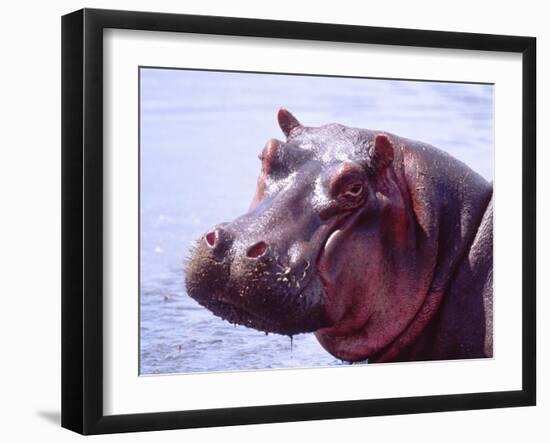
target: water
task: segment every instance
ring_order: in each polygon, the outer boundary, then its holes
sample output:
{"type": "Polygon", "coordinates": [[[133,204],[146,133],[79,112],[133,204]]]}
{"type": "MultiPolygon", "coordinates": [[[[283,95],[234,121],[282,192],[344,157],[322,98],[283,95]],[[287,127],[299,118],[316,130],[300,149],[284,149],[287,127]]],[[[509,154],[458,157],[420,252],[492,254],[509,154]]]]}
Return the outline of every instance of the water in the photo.
{"type": "Polygon", "coordinates": [[[433,144],[460,159],[489,180],[493,178],[493,86],[481,85],[227,73],[175,70],[141,69],[141,191],[140,374],[155,374],[321,366],[342,364],[320,347],[312,333],[294,336],[292,348],[290,338],[232,325],[216,317],[187,296],[184,289],[182,264],[191,242],[215,224],[233,219],[246,211],[253,195],[259,167],[257,156],[269,137],[283,138],[276,121],[276,111],[285,106],[304,124],[314,126],[336,121],[351,126],[383,130],[433,144]]]}

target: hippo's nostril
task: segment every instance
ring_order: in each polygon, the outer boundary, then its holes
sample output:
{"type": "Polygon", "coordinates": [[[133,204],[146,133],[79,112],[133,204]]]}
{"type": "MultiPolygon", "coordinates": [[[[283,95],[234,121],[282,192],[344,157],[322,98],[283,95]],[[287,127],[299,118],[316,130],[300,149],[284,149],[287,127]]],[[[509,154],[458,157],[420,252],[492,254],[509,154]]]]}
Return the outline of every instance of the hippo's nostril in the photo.
{"type": "Polygon", "coordinates": [[[267,245],[264,241],[260,241],[248,249],[247,253],[247,257],[252,258],[258,258],[262,256],[266,251],[267,249],[267,245]]]}
{"type": "Polygon", "coordinates": [[[206,242],[209,247],[213,247],[216,245],[218,237],[218,232],[216,231],[212,231],[208,233],[207,233],[205,237],[206,242]]]}

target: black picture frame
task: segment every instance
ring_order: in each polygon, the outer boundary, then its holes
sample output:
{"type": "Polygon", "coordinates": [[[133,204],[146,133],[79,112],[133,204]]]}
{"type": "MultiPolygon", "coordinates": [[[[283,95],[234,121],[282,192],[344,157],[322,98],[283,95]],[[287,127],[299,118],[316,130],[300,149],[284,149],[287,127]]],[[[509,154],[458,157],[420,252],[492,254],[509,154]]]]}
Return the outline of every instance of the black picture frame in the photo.
{"type": "Polygon", "coordinates": [[[173,14],[83,9],[64,16],[62,20],[62,426],[83,434],[92,434],[326,419],[535,405],[536,399],[536,79],[536,38],[525,37],[401,29],[173,14]],[[523,81],[522,114],[522,223],[522,389],[517,391],[492,392],[298,404],[289,404],[122,415],[103,415],[103,300],[102,295],[103,273],[103,94],[103,31],[108,28],[292,39],[421,47],[498,51],[522,54],[523,81]]]}

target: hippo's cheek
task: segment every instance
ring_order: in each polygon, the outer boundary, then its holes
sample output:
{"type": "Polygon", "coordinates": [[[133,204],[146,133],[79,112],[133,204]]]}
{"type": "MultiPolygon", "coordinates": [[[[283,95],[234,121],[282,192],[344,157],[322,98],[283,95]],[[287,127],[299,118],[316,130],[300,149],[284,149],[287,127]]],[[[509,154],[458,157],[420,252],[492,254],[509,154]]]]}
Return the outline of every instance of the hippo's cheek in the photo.
{"type": "Polygon", "coordinates": [[[320,253],[317,263],[318,272],[326,291],[326,298],[325,303],[328,316],[334,324],[346,329],[352,328],[363,325],[371,309],[372,301],[370,288],[375,269],[380,262],[380,255],[379,240],[373,234],[358,228],[353,220],[349,220],[339,228],[332,232],[320,253]]]}

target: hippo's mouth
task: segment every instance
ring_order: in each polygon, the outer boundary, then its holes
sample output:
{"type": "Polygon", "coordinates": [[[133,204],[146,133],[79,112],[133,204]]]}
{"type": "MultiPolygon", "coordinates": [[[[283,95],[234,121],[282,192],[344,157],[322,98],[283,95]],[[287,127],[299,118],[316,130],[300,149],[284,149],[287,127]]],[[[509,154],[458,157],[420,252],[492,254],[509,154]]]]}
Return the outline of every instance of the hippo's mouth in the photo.
{"type": "Polygon", "coordinates": [[[275,333],[291,335],[292,333],[289,329],[284,327],[278,322],[272,321],[262,316],[256,314],[236,305],[233,303],[224,301],[220,298],[213,298],[206,302],[200,303],[214,314],[235,325],[239,324],[244,326],[268,333],[270,332],[275,333]]]}
{"type": "MultiPolygon", "coordinates": [[[[223,293],[212,295],[207,299],[196,299],[200,304],[208,309],[214,314],[235,325],[239,324],[244,326],[268,333],[273,333],[290,336],[299,333],[312,332],[325,325],[324,316],[324,310],[314,306],[309,309],[305,309],[301,306],[297,306],[290,316],[286,308],[287,315],[272,315],[260,314],[244,304],[238,304],[233,300],[227,299],[223,293]]],[[[297,299],[305,299],[315,291],[317,297],[324,298],[324,288],[318,278],[311,278],[308,282],[302,289],[300,293],[296,294],[297,299]]]]}

